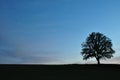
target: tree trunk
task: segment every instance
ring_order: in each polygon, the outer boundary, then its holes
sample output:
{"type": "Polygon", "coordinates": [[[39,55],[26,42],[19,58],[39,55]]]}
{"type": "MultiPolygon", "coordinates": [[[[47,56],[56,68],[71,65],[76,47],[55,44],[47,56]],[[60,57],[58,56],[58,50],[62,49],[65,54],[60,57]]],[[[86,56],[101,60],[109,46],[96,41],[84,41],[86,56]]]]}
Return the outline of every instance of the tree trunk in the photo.
{"type": "Polygon", "coordinates": [[[100,58],[96,59],[98,63],[99,66],[100,64],[100,59],[98,59],[100,58]]]}

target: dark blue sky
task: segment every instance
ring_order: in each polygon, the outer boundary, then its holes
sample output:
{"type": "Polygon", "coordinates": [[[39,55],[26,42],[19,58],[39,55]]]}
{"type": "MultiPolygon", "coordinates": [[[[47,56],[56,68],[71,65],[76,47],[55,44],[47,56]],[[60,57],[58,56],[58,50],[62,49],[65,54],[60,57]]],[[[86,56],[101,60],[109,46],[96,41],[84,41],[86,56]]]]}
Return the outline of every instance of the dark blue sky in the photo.
{"type": "Polygon", "coordinates": [[[110,61],[115,63],[119,63],[120,59],[119,61],[120,48],[119,43],[120,45],[120,8],[120,1],[118,0],[0,0],[0,63],[26,63],[31,63],[48,64],[52,63],[56,64],[63,63],[84,63],[84,61],[82,61],[82,56],[80,55],[82,42],[84,42],[88,35],[92,32],[100,32],[112,39],[113,45],[113,47],[116,51],[115,57],[110,61]]]}

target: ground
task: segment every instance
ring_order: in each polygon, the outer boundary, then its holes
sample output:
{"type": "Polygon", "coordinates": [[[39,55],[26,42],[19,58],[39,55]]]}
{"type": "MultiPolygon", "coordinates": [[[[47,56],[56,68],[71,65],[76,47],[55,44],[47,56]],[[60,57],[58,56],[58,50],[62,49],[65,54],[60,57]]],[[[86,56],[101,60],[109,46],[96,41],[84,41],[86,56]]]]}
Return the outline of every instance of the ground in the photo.
{"type": "Polygon", "coordinates": [[[84,80],[89,79],[89,80],[93,79],[91,80],[101,79],[105,80],[106,79],[116,79],[120,78],[120,65],[114,64],[103,64],[99,65],[95,64],[82,64],[80,65],[76,64],[60,65],[18,65],[16,64],[12,65],[0,65],[0,75],[3,76],[1,75],[6,76],[10,76],[5,78],[13,78],[11,79],[15,78],[24,79],[22,78],[27,78],[27,79],[32,77],[33,78],[42,78],[43,80],[46,79],[76,79],[76,78],[80,80],[83,79],[81,80],[86,79],[84,80]]]}

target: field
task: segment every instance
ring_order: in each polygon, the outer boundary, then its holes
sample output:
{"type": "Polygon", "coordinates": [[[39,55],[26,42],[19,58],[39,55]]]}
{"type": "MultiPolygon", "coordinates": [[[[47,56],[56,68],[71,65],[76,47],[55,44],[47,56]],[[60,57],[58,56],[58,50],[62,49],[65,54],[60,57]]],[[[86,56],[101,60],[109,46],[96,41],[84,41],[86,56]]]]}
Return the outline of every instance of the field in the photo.
{"type": "Polygon", "coordinates": [[[31,78],[29,79],[34,78],[32,79],[38,78],[43,80],[46,79],[51,79],[49,80],[56,79],[77,79],[82,80],[87,79],[91,80],[92,78],[93,80],[100,79],[104,79],[102,80],[108,79],[112,79],[112,80],[120,78],[120,65],[114,64],[103,64],[99,65],[93,64],[80,65],[76,64],[62,65],[19,65],[16,64],[12,65],[0,65],[0,75],[3,76],[1,75],[6,76],[10,76],[5,78],[11,79],[10,78],[14,79],[12,78],[16,78],[23,79],[28,78],[26,79],[31,78]]]}

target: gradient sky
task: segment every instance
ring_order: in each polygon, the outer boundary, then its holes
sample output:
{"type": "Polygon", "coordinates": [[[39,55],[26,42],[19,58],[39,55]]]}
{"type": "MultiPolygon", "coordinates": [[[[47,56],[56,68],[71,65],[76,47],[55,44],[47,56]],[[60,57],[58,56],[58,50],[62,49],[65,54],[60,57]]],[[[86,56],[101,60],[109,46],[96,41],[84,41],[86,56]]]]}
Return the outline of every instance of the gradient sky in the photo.
{"type": "Polygon", "coordinates": [[[92,32],[100,32],[102,33],[111,39],[113,44],[113,48],[116,52],[113,58],[109,60],[103,61],[101,62],[110,63],[120,63],[120,0],[0,0],[0,64],[49,64],[80,63],[90,63],[97,62],[93,59],[94,60],[83,61],[82,59],[82,55],[80,55],[81,49],[81,45],[86,39],[88,35],[92,32]]]}

